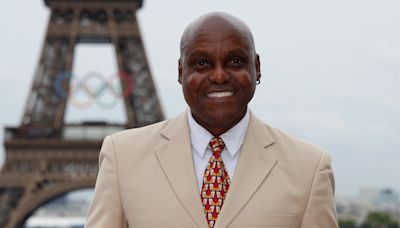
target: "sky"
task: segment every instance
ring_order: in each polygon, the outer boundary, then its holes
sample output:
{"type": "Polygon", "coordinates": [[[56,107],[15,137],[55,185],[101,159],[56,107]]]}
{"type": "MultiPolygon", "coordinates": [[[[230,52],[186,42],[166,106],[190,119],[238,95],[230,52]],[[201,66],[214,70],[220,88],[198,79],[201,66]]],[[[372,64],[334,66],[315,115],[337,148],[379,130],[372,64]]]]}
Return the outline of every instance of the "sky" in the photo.
{"type": "MultiPolygon", "coordinates": [[[[179,39],[186,25],[198,16],[211,11],[221,11],[233,14],[246,22],[253,32],[256,47],[261,59],[261,84],[257,86],[256,93],[250,105],[251,110],[261,119],[273,126],[320,145],[332,154],[332,165],[335,173],[337,195],[355,195],[359,189],[365,187],[392,188],[400,192],[400,28],[400,2],[396,0],[345,0],[329,1],[307,0],[267,0],[263,1],[211,0],[196,1],[174,0],[165,1],[145,0],[143,7],[137,14],[148,59],[165,115],[170,118],[185,110],[186,106],[177,77],[177,61],[179,57],[179,39]]],[[[49,15],[49,11],[42,1],[29,1],[15,0],[4,3],[0,10],[0,26],[2,33],[0,39],[0,128],[19,125],[40,53],[49,15]]],[[[116,72],[114,48],[109,45],[78,45],[74,60],[74,72],[83,77],[93,71],[100,72],[105,76],[116,72]]],[[[70,104],[67,108],[66,123],[92,119],[114,121],[124,121],[123,105],[118,103],[114,109],[107,110],[94,106],[83,110],[70,104]]],[[[4,148],[0,148],[0,165],[4,160],[4,148]]],[[[3,142],[4,133],[2,129],[0,137],[3,142]]]]}

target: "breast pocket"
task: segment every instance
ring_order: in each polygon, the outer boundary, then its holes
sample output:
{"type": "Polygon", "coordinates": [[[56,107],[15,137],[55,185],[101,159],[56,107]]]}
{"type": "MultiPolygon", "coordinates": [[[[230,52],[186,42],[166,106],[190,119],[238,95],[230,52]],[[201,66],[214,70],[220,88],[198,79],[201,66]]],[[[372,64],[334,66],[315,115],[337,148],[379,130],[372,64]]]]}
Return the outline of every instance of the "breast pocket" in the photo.
{"type": "Polygon", "coordinates": [[[250,219],[250,224],[255,227],[280,228],[293,228],[296,221],[297,216],[296,215],[276,214],[257,213],[255,213],[257,214],[252,215],[250,219]]]}

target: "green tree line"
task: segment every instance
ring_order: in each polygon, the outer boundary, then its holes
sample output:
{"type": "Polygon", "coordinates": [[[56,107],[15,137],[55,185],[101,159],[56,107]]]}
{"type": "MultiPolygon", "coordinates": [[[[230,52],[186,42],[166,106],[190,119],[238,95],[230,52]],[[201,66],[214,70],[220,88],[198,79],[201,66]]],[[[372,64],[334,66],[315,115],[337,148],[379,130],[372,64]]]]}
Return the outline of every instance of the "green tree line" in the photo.
{"type": "Polygon", "coordinates": [[[361,226],[357,226],[355,222],[356,221],[345,219],[347,220],[339,220],[339,227],[342,228],[400,228],[400,224],[390,215],[386,213],[382,212],[373,212],[369,213],[365,221],[364,222],[361,226]]]}

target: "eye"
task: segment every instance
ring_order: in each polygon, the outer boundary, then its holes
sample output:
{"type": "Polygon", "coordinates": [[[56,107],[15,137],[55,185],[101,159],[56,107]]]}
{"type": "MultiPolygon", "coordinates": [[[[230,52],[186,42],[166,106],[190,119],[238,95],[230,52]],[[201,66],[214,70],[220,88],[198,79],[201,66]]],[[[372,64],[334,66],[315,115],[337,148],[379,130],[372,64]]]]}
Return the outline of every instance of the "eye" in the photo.
{"type": "Polygon", "coordinates": [[[229,65],[239,67],[237,66],[242,66],[244,63],[243,59],[237,56],[233,56],[229,59],[228,63],[229,65]]]}
{"type": "Polygon", "coordinates": [[[196,59],[198,60],[194,60],[193,63],[193,67],[198,70],[205,69],[209,67],[210,66],[210,62],[208,60],[204,59],[196,59]]]}

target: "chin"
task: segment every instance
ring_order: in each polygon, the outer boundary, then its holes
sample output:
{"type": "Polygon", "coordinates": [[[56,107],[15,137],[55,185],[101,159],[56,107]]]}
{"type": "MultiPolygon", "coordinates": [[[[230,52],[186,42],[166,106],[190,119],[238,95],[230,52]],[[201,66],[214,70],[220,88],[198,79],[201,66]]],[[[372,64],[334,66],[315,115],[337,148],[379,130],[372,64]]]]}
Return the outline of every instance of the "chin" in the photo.
{"type": "Polygon", "coordinates": [[[240,116],[238,112],[232,111],[234,112],[219,111],[215,111],[217,112],[213,112],[209,119],[211,120],[212,125],[221,126],[228,126],[233,124],[234,122],[239,121],[241,116],[240,116]]]}

